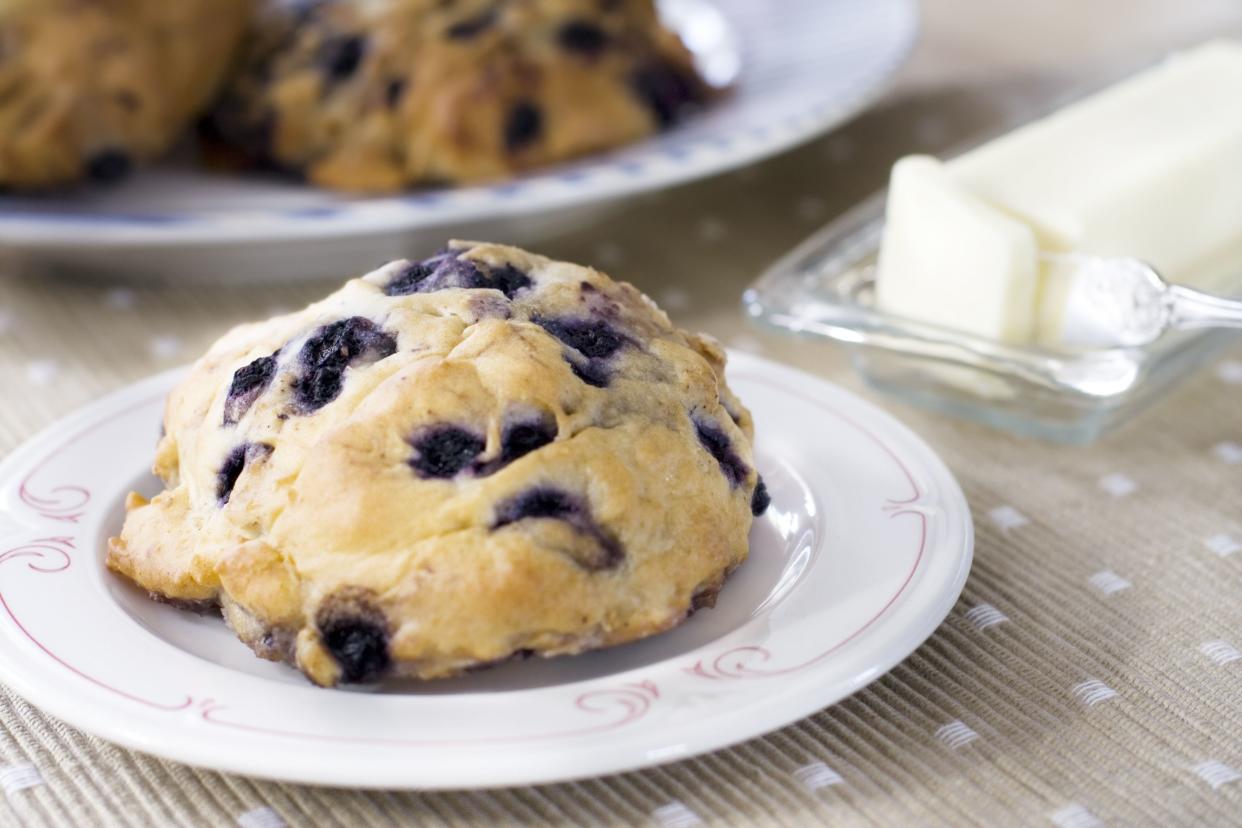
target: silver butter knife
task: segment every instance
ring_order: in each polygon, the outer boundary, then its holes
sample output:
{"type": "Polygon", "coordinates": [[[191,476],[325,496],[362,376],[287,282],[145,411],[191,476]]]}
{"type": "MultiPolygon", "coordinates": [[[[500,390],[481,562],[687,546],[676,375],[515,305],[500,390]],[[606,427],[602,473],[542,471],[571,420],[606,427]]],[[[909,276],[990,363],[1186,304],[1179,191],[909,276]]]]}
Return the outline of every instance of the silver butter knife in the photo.
{"type": "Polygon", "coordinates": [[[1067,279],[1061,339],[1065,345],[1077,348],[1124,347],[1147,345],[1168,331],[1210,328],[1242,328],[1242,300],[1224,298],[1166,282],[1152,265],[1134,258],[1097,256],[1077,253],[1044,253],[1041,258],[1052,265],[1059,278],[1067,279]]]}

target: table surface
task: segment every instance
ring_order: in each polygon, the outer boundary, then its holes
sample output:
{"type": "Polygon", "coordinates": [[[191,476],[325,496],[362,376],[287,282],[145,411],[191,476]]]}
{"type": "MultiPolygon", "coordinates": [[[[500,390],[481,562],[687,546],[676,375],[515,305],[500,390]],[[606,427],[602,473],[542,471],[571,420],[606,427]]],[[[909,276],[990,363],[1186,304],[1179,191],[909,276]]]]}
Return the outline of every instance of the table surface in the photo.
{"type": "MultiPolygon", "coordinates": [[[[1062,826],[1242,824],[1242,553],[1242,381],[1242,351],[1202,370],[1135,422],[1090,448],[1045,446],[878,399],[928,440],[959,477],[976,517],[977,559],[963,595],[940,630],[902,665],[855,696],[796,724],[739,746],[669,766],[582,782],[489,792],[381,793],[301,787],[203,771],[119,748],[69,728],[13,694],[0,692],[0,825],[391,825],[729,823],[866,825],[1019,824],[1062,826]]],[[[596,265],[649,291],[682,325],[711,332],[731,346],[795,364],[871,398],[833,346],[788,340],[748,328],[737,307],[741,290],[764,266],[819,225],[883,184],[891,160],[908,151],[937,151],[1073,87],[1215,34],[1242,32],[1242,8],[1233,0],[989,0],[926,0],[922,43],[892,92],[876,107],[828,137],[754,168],[633,201],[603,226],[542,245],[548,255],[596,265]]],[[[332,285],[157,289],[11,276],[0,281],[0,452],[6,453],[47,422],[114,388],[194,357],[231,324],[316,299],[332,285]]]]}

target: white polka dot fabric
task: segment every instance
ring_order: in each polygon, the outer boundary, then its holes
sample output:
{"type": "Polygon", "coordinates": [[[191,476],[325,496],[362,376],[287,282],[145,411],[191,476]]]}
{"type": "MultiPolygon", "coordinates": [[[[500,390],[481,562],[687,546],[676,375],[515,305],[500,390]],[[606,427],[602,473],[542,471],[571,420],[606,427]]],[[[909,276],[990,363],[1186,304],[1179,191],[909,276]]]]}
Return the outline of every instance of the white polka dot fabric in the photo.
{"type": "MultiPolygon", "coordinates": [[[[631,202],[592,228],[536,246],[550,255],[590,263],[633,282],[666,305],[676,322],[711,333],[727,345],[790,363],[877,399],[932,443],[958,477],[975,514],[976,558],[965,592],[940,629],[907,660],[842,703],[761,739],[666,766],[605,778],[531,788],[422,794],[302,787],[198,770],[111,745],[66,727],[6,689],[0,695],[0,826],[369,826],[630,825],[682,828],[698,825],[850,826],[1025,825],[1063,828],[1240,824],[1242,806],[1242,348],[1225,353],[1132,423],[1092,447],[1048,446],[905,407],[861,387],[843,350],[772,335],[747,325],[738,308],[742,290],[761,270],[813,229],[879,187],[897,155],[966,138],[980,126],[979,100],[998,112],[1013,102],[990,71],[967,100],[913,86],[841,131],[757,168],[631,202]]],[[[194,358],[228,326],[321,297],[332,285],[135,287],[0,276],[0,452],[7,452],[52,420],[114,388],[194,358]]],[[[970,58],[1006,66],[1011,54],[996,39],[1026,37],[991,26],[966,50],[958,33],[983,7],[960,0],[928,0],[926,52],[954,60],[920,64],[933,78],[970,58]]],[[[1115,40],[1130,0],[1098,0],[1098,27],[1115,40]]],[[[1077,20],[1089,3],[1039,3],[1039,18],[1077,20]]],[[[1067,76],[1065,42],[1048,51],[1058,77],[1067,76]]],[[[1017,13],[1030,5],[1006,0],[998,5],[1017,13]]]]}

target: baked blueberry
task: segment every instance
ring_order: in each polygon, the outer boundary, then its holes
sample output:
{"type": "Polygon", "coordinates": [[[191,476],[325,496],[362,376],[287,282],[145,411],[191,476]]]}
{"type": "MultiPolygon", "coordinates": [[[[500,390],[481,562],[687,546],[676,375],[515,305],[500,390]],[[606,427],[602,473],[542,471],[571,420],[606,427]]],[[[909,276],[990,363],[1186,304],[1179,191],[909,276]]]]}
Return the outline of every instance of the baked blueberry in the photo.
{"type": "Polygon", "coordinates": [[[604,388],[608,386],[610,377],[607,367],[601,361],[585,360],[578,362],[570,360],[570,365],[572,372],[587,385],[598,388],[604,388]]]}
{"type": "Polygon", "coordinates": [[[454,477],[472,464],[485,447],[484,438],[470,431],[454,426],[444,425],[424,429],[411,440],[416,453],[409,461],[410,465],[421,477],[446,479],[454,477]]]}
{"type": "Polygon", "coordinates": [[[276,371],[277,365],[276,354],[258,358],[234,372],[224,405],[223,416],[223,425],[231,425],[237,423],[269,385],[276,371]]]}
{"type": "Polygon", "coordinates": [[[317,614],[316,623],[325,648],[341,669],[340,681],[344,683],[364,682],[377,678],[387,670],[391,663],[388,625],[381,610],[375,607],[367,593],[358,589],[348,589],[328,597],[317,614]]]}
{"type": "Polygon", "coordinates": [[[753,515],[757,517],[765,513],[771,502],[771,498],[764,481],[761,476],[752,495],[751,504],[751,510],[753,515]]]}
{"type": "Polygon", "coordinates": [[[564,50],[590,57],[594,57],[604,50],[608,43],[608,36],[602,28],[596,24],[586,20],[571,20],[562,25],[557,34],[557,41],[564,50]]]}
{"type": "Polygon", "coordinates": [[[501,455],[500,459],[503,464],[507,464],[555,440],[557,435],[557,426],[555,418],[549,414],[533,419],[520,420],[506,425],[502,433],[501,455]]]}
{"type": "Polygon", "coordinates": [[[718,425],[702,419],[694,419],[694,425],[699,441],[717,462],[732,486],[738,486],[749,476],[749,469],[734,450],[730,439],[718,425]]]}
{"type": "Polygon", "coordinates": [[[486,279],[479,265],[472,261],[454,256],[444,259],[437,267],[434,273],[430,290],[440,290],[452,288],[471,289],[487,287],[486,279]]]}
{"type": "Polygon", "coordinates": [[[500,455],[489,461],[478,463],[473,467],[473,472],[480,477],[492,474],[518,459],[556,440],[558,431],[555,417],[548,412],[541,415],[528,415],[508,421],[502,431],[500,455]]]}
{"type": "Polygon", "coordinates": [[[389,296],[400,296],[423,292],[422,285],[432,276],[440,259],[436,257],[425,261],[411,263],[399,272],[384,288],[385,294],[389,296]]]}
{"type": "Polygon", "coordinates": [[[561,319],[538,319],[538,324],[562,342],[590,359],[600,359],[609,357],[623,346],[626,340],[606,322],[587,319],[565,318],[561,319]]]}
{"type": "Polygon", "coordinates": [[[451,25],[445,32],[445,36],[451,40],[470,40],[492,27],[496,19],[496,9],[492,8],[474,17],[459,21],[451,25]]]}
{"type": "Polygon", "coordinates": [[[335,399],[341,391],[344,372],[350,366],[364,362],[373,362],[393,354],[396,349],[396,340],[365,317],[351,317],[322,327],[306,341],[299,353],[301,372],[293,384],[293,395],[301,413],[312,413],[335,399]]]}
{"type": "Polygon", "coordinates": [[[648,107],[662,129],[672,125],[688,107],[700,101],[702,97],[696,78],[681,67],[667,63],[656,62],[636,69],[630,80],[633,90],[648,107]]]}
{"type": "Polygon", "coordinates": [[[86,161],[86,174],[89,179],[96,182],[108,184],[117,182],[128,176],[133,167],[133,161],[129,154],[121,150],[115,149],[106,149],[95,153],[86,161]]]}
{"type": "MultiPolygon", "coordinates": [[[[603,388],[608,386],[611,376],[605,361],[625,344],[626,339],[610,325],[602,320],[586,318],[536,318],[538,324],[572,350],[565,357],[575,375],[585,383],[594,387],[603,388]]],[[[587,291],[584,287],[583,292],[594,295],[594,287],[587,291]]]]}
{"type": "Polygon", "coordinates": [[[233,448],[226,457],[217,472],[217,479],[216,494],[218,502],[222,505],[228,502],[236,482],[244,468],[246,448],[244,444],[233,448]]]}
{"type": "Polygon", "coordinates": [[[216,498],[220,506],[227,504],[238,479],[248,463],[270,455],[274,447],[266,443],[244,443],[233,448],[225,458],[217,472],[216,498]]]}
{"type": "Polygon", "coordinates": [[[579,499],[561,490],[550,487],[537,487],[523,492],[501,503],[496,507],[493,528],[500,528],[521,520],[543,518],[566,519],[584,514],[584,506],[579,499]]]}
{"type": "Polygon", "coordinates": [[[512,265],[507,264],[492,268],[485,264],[460,258],[460,251],[452,253],[441,253],[423,261],[410,263],[393,278],[384,288],[385,295],[400,296],[418,293],[428,293],[451,288],[475,289],[490,288],[499,290],[511,299],[519,291],[531,285],[530,277],[512,265]]]}
{"type": "Polygon", "coordinates": [[[543,127],[543,112],[531,101],[520,101],[512,106],[505,121],[503,138],[506,149],[510,152],[518,152],[537,141],[541,135],[543,127]]]}
{"type": "Polygon", "coordinates": [[[334,81],[346,80],[356,72],[366,52],[366,40],[360,35],[346,35],[329,38],[320,46],[319,60],[327,77],[334,81]]]}
{"type": "Polygon", "coordinates": [[[385,91],[384,96],[386,104],[389,108],[395,107],[399,102],[404,93],[406,86],[406,82],[404,79],[396,78],[388,81],[385,87],[385,91]]]}
{"type": "Polygon", "coordinates": [[[528,275],[512,265],[507,264],[491,269],[486,273],[487,286],[499,290],[507,297],[511,299],[520,291],[531,286],[532,282],[528,275]]]}
{"type": "Polygon", "coordinates": [[[594,571],[612,568],[618,565],[625,556],[616,538],[598,526],[591,517],[585,504],[581,499],[553,487],[542,486],[521,493],[499,504],[496,508],[493,529],[499,529],[517,522],[530,519],[552,519],[565,521],[577,531],[594,541],[589,552],[574,555],[574,560],[584,568],[594,571]]]}
{"type": "Polygon", "coordinates": [[[341,681],[347,683],[365,682],[374,679],[386,670],[390,662],[387,646],[387,633],[383,628],[365,621],[332,620],[320,631],[325,646],[341,668],[342,672],[341,681]]]}

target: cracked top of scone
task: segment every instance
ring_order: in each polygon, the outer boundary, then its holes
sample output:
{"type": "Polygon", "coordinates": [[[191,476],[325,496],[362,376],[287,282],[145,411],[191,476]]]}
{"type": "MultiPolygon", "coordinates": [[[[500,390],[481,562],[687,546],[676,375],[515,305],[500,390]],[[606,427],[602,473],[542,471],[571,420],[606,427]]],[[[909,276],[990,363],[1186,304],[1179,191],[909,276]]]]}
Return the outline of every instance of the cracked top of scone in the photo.
{"type": "Polygon", "coordinates": [[[122,534],[110,542],[108,566],[163,599],[220,603],[231,626],[260,656],[289,661],[322,686],[400,674],[432,679],[520,654],[556,655],[626,642],[671,628],[697,607],[711,604],[725,577],[745,559],[752,514],[766,507],[767,497],[753,465],[750,415],[724,384],[724,354],[710,339],[681,331],[640,291],[594,270],[497,245],[456,242],[425,262],[391,262],[302,311],[234,329],[213,346],[169,397],[154,469],[167,487],[149,502],[132,495],[122,534]]]}

